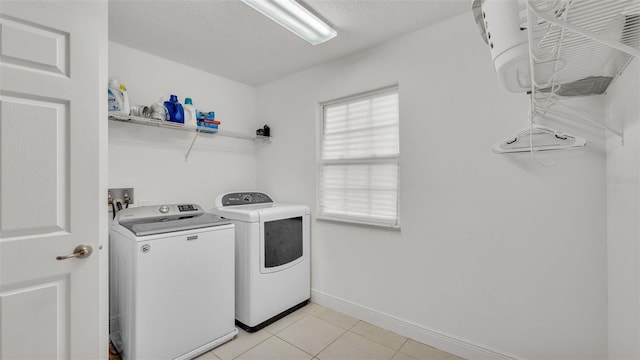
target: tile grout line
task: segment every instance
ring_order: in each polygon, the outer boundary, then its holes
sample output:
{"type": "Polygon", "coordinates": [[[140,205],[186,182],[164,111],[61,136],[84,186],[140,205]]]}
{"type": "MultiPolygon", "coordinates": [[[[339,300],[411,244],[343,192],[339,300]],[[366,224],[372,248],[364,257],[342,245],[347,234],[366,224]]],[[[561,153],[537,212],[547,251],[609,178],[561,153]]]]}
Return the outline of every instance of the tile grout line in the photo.
{"type": "MultiPolygon", "coordinates": [[[[289,341],[285,339],[280,337],[276,334],[272,334],[272,335],[296,348],[311,356],[313,360],[315,358],[316,358],[318,354],[324,350],[324,349],[320,350],[317,355],[316,353],[315,355],[308,352],[289,341]]],[[[322,319],[320,319],[316,317],[309,313],[305,313],[305,316],[301,317],[299,320],[295,321],[291,324],[279,331],[278,333],[282,332],[286,329],[295,324],[301,321],[308,316],[311,316],[315,318],[326,322],[333,325],[336,325],[332,323],[322,319]]],[[[342,336],[344,333],[338,337],[338,338],[342,336]]]]}
{"type": "MultiPolygon", "coordinates": [[[[294,347],[311,356],[311,360],[315,358],[316,357],[312,354],[311,354],[303,349],[302,349],[296,345],[280,337],[276,334],[272,334],[272,336],[276,337],[281,340],[294,347]]],[[[305,316],[302,317],[298,320],[287,326],[278,332],[279,333],[283,331],[291,326],[296,323],[311,315],[309,313],[305,313],[305,316]]]]}
{"type": "MultiPolygon", "coordinates": [[[[265,342],[273,336],[275,336],[274,335],[268,332],[267,332],[270,336],[268,337],[251,347],[234,357],[231,359],[234,360],[261,344],[265,342]]],[[[248,334],[250,334],[249,332],[248,334]]],[[[214,354],[215,356],[215,353],[214,354]]]]}
{"type": "MultiPolygon", "coordinates": [[[[331,322],[313,315],[314,314],[307,313],[307,316],[311,316],[317,319],[325,322],[340,328],[340,329],[345,330],[338,337],[323,348],[317,353],[315,355],[311,353],[312,359],[317,358],[318,355],[323,351],[330,346],[339,339],[351,329],[346,329],[342,328],[335,324],[331,322]]],[[[301,349],[296,345],[290,342],[285,339],[278,337],[280,339],[286,342],[299,349],[308,354],[305,350],[301,349]]],[[[356,324],[360,322],[360,320],[357,321],[356,324]]],[[[355,325],[355,324],[351,327],[352,329],[355,325]]]]}
{"type": "MultiPolygon", "coordinates": [[[[394,351],[394,356],[396,355],[408,340],[406,337],[404,341],[398,350],[395,349],[391,347],[376,340],[370,338],[364,335],[349,330],[346,332],[349,332],[357,336],[359,336],[374,343],[390,350],[394,351]]],[[[407,354],[402,353],[402,354],[407,355],[407,354]]]]}
{"type": "MultiPolygon", "coordinates": [[[[333,341],[330,343],[325,347],[318,352],[314,357],[316,357],[325,350],[337,341],[342,337],[354,327],[359,323],[362,321],[360,320],[358,320],[355,324],[350,327],[351,328],[345,329],[343,328],[345,331],[333,341]]],[[[335,326],[339,327],[339,326],[329,321],[322,319],[318,317],[314,316],[315,317],[318,319],[334,325],[335,326]]]]}
{"type": "MultiPolygon", "coordinates": [[[[333,325],[342,329],[346,329],[334,323],[326,319],[324,319],[318,316],[312,315],[314,314],[309,314],[309,315],[314,317],[319,320],[321,320],[328,323],[333,325]]],[[[345,330],[349,331],[362,321],[362,320],[357,319],[353,318],[358,321],[345,330]]],[[[348,316],[348,315],[335,311],[336,312],[342,315],[348,316]]]]}
{"type": "MultiPolygon", "coordinates": [[[[258,331],[263,331],[267,333],[269,336],[262,341],[249,348],[231,359],[234,360],[251,350],[261,344],[273,337],[277,337],[277,338],[286,342],[295,347],[308,354],[307,352],[303,350],[281,338],[277,336],[277,334],[272,333],[267,330],[263,328],[264,329],[262,329],[258,331]]],[[[298,322],[310,314],[305,312],[305,316],[304,316],[288,325],[279,331],[278,332],[278,333],[283,331],[287,328],[298,322]]],[[[310,354],[312,358],[314,356],[310,354]]],[[[213,354],[217,357],[215,353],[213,354]]]]}
{"type": "MultiPolygon", "coordinates": [[[[320,317],[310,312],[304,312],[304,316],[299,319],[294,321],[278,331],[277,333],[273,333],[265,329],[260,330],[267,333],[269,336],[262,341],[249,348],[231,359],[235,360],[256,347],[274,337],[281,340],[299,350],[312,357],[311,360],[318,359],[318,355],[324,351],[345,335],[350,332],[353,334],[361,337],[393,351],[394,351],[393,358],[399,353],[406,355],[408,355],[401,351],[402,347],[404,347],[409,340],[409,338],[405,337],[403,342],[397,350],[379,341],[370,338],[362,334],[352,331],[357,325],[365,321],[356,319],[357,321],[352,325],[346,329],[326,319],[320,317]],[[338,337],[323,348],[315,355],[308,352],[289,341],[277,335],[290,327],[306,318],[306,317],[310,316],[316,319],[333,325],[344,330],[338,337]]],[[[222,360],[220,357],[218,357],[212,350],[213,355],[222,360]]],[[[345,314],[335,311],[340,314],[345,314]]]]}
{"type": "MultiPolygon", "coordinates": [[[[394,332],[377,326],[369,323],[363,320],[355,319],[359,320],[346,331],[359,336],[360,336],[377,344],[387,348],[391,350],[395,351],[394,356],[398,353],[402,353],[404,355],[408,355],[405,353],[400,351],[405,344],[409,341],[409,338],[398,334],[394,332]],[[400,336],[405,339],[397,350],[394,348],[380,342],[375,339],[370,338],[362,334],[352,331],[359,323],[363,322],[390,332],[396,335],[400,336]]],[[[308,314],[316,318],[338,326],[330,321],[321,318],[312,314],[308,314]]],[[[336,312],[340,314],[348,316],[348,315],[332,309],[330,308],[326,308],[336,312]]],[[[338,339],[346,334],[346,332],[341,335],[338,339]]],[[[333,342],[327,346],[327,347],[334,343],[333,342]]],[[[334,342],[338,340],[336,339],[334,342]]]]}
{"type": "MultiPolygon", "coordinates": [[[[402,347],[406,344],[409,339],[405,337],[403,342],[401,346],[397,350],[393,348],[374,339],[372,339],[366,336],[352,331],[355,327],[364,320],[355,319],[359,321],[357,321],[343,332],[341,335],[315,355],[314,358],[316,357],[325,350],[342,337],[349,332],[356,335],[373,342],[390,350],[394,351],[394,356],[399,352],[402,347]]],[[[319,320],[321,320],[339,327],[338,325],[328,320],[319,317],[312,314],[308,313],[308,315],[312,316],[319,320]]],[[[344,315],[343,313],[337,312],[339,313],[344,315]]],[[[407,354],[401,353],[405,355],[407,354]]]]}
{"type": "MultiPolygon", "coordinates": [[[[363,334],[362,334],[352,331],[356,326],[358,323],[363,322],[377,327],[378,326],[374,325],[362,320],[361,320],[353,326],[348,330],[352,333],[356,335],[360,336],[377,344],[383,346],[396,352],[396,353],[401,351],[399,350],[408,342],[409,338],[406,337],[398,334],[389,330],[379,327],[378,328],[388,331],[395,335],[397,335],[403,338],[404,338],[404,340],[398,349],[396,349],[375,339],[369,337],[363,334]]],[[[402,353],[406,355],[408,354],[402,353]]]]}
{"type": "MultiPolygon", "coordinates": [[[[276,334],[272,333],[265,329],[258,330],[263,331],[267,333],[269,337],[249,348],[231,359],[234,360],[246,353],[254,348],[270,339],[270,338],[275,337],[287,343],[309,355],[313,358],[315,358],[315,356],[307,352],[295,345],[278,336],[276,332],[276,334]]],[[[278,334],[308,316],[314,316],[308,312],[304,312],[304,316],[288,325],[279,331],[278,330],[278,334]]],[[[214,356],[219,358],[214,352],[214,356]]],[[[325,321],[327,320],[322,320],[325,321]]]]}
{"type": "MultiPolygon", "coordinates": [[[[353,334],[361,337],[393,351],[394,351],[393,358],[399,353],[408,356],[410,356],[400,350],[407,344],[410,339],[403,336],[404,340],[397,350],[394,348],[388,345],[359,333],[352,331],[360,322],[368,323],[362,320],[358,320],[348,328],[344,328],[326,319],[320,317],[310,312],[304,312],[304,316],[299,319],[294,321],[278,331],[277,333],[273,333],[265,329],[260,330],[267,333],[269,336],[262,341],[249,348],[232,358],[232,360],[236,359],[263,343],[274,337],[281,340],[299,350],[312,357],[312,359],[319,359],[317,356],[349,332],[353,334]],[[338,337],[323,348],[315,355],[308,352],[298,346],[287,340],[278,336],[278,334],[309,316],[335,326],[344,330],[338,337]]],[[[212,354],[218,359],[223,360],[215,354],[212,349],[212,354]]],[[[391,333],[401,336],[392,331],[391,333]]],[[[342,313],[335,311],[338,313],[343,314],[342,313]]]]}
{"type": "Polygon", "coordinates": [[[311,354],[303,349],[302,349],[296,345],[276,335],[272,335],[292,346],[311,356],[311,359],[313,359],[317,357],[312,354],[311,354]]]}
{"type": "Polygon", "coordinates": [[[408,355],[404,353],[403,353],[400,351],[408,341],[410,339],[406,338],[405,339],[405,340],[399,348],[394,354],[392,358],[392,359],[395,358],[398,353],[400,353],[404,355],[408,355]]]}
{"type": "Polygon", "coordinates": [[[305,313],[304,312],[304,316],[288,325],[281,329],[276,333],[272,333],[265,329],[264,330],[268,333],[274,336],[288,328],[293,325],[304,319],[306,317],[310,315],[311,314],[305,313]]]}
{"type": "Polygon", "coordinates": [[[316,357],[325,350],[337,341],[349,331],[348,329],[343,329],[344,331],[343,333],[330,343],[318,352],[315,356],[316,357]]]}
{"type": "MultiPolygon", "coordinates": [[[[317,355],[318,355],[341,337],[347,332],[350,330],[344,330],[346,331],[341,334],[333,341],[324,348],[322,349],[316,354],[311,354],[308,352],[289,341],[274,334],[273,336],[274,336],[283,341],[302,351],[307,354],[311,355],[312,359],[317,358],[317,355]]],[[[339,327],[338,326],[330,322],[312,315],[312,314],[307,313],[305,317],[307,316],[311,316],[317,319],[328,323],[337,327],[339,327]]],[[[304,317],[297,321],[296,322],[300,321],[305,318],[304,317]]],[[[293,325],[292,323],[290,326],[293,325]]]]}

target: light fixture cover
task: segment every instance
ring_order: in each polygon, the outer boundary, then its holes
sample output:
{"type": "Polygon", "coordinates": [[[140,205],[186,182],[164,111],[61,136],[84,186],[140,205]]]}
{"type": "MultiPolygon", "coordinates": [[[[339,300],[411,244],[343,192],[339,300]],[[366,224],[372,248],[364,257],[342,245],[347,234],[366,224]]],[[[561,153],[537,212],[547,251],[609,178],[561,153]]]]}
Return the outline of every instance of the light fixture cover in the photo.
{"type": "Polygon", "coordinates": [[[294,0],[240,0],[243,2],[313,45],[317,45],[325,42],[335,37],[337,32],[294,0]]]}

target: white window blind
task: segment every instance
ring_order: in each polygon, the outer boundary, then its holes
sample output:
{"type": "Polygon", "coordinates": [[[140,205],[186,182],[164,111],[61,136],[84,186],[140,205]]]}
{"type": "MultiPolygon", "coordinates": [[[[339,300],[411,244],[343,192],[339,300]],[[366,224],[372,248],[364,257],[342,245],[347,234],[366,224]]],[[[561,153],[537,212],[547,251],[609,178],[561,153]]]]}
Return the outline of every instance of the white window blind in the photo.
{"type": "Polygon", "coordinates": [[[399,102],[398,87],[393,87],[323,104],[323,128],[321,145],[319,191],[318,190],[319,217],[378,225],[398,226],[399,124],[399,102]]]}

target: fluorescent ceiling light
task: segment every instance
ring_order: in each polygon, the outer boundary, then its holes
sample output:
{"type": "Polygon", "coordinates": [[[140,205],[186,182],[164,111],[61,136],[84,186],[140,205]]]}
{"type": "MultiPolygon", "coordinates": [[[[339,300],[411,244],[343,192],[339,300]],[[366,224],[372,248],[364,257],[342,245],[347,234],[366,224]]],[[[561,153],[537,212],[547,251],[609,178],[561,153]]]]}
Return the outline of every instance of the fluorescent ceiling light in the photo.
{"type": "Polygon", "coordinates": [[[325,42],[335,37],[337,32],[294,0],[243,0],[241,1],[253,8],[313,45],[317,45],[325,42]]]}

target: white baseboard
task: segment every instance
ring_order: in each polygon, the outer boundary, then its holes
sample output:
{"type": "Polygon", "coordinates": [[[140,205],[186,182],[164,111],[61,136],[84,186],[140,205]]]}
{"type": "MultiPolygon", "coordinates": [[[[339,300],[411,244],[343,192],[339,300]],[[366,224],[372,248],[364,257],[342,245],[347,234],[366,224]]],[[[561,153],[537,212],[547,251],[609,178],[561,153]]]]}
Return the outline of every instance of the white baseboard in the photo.
{"type": "Polygon", "coordinates": [[[318,290],[311,289],[311,301],[348,315],[363,321],[365,321],[422,343],[435,347],[466,359],[524,360],[526,358],[521,357],[498,350],[464,339],[429,328],[408,320],[401,319],[355,303],[330,295],[318,290]]]}

